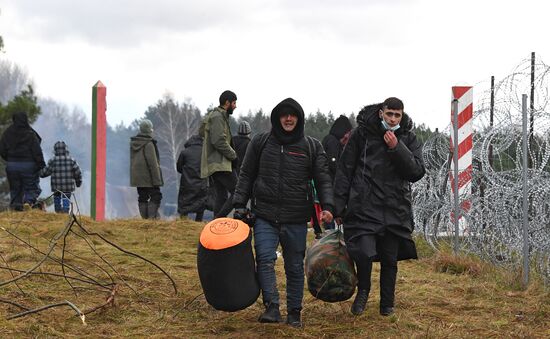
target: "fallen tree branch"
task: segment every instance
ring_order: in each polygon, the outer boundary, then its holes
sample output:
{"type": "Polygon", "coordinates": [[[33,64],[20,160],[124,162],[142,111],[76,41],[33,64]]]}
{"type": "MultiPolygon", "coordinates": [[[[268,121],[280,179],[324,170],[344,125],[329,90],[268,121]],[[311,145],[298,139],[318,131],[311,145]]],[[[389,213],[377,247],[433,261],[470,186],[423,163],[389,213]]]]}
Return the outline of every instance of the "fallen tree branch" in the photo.
{"type": "MultiPolygon", "coordinates": [[[[95,285],[107,290],[110,290],[110,288],[102,285],[98,285],[98,284],[92,281],[72,276],[67,275],[66,277],[73,280],[92,285],[95,285]]],[[[41,275],[59,277],[63,277],[63,275],[58,273],[49,272],[45,272],[39,271],[41,272],[32,272],[29,274],[34,275],[41,275]]],[[[15,272],[23,273],[26,271],[22,270],[4,266],[0,266],[0,269],[7,270],[15,272]]],[[[113,284],[110,285],[114,285],[114,282],[113,284]]]]}
{"type": "Polygon", "coordinates": [[[96,311],[100,309],[114,304],[114,300],[118,287],[115,285],[112,290],[108,298],[107,298],[105,303],[101,305],[95,307],[84,311],[83,313],[86,315],[87,315],[96,311]]]}
{"type": "Polygon", "coordinates": [[[175,282],[169,274],[161,267],[148,259],[137,254],[126,250],[108,240],[100,234],[95,232],[90,232],[85,229],[79,222],[74,214],[72,214],[74,222],[75,222],[86,235],[92,236],[96,236],[98,237],[110,245],[114,247],[120,251],[127,254],[138,258],[149,263],[161,271],[171,282],[176,295],[177,295],[178,291],[177,290],[177,286],[175,282]]]}
{"type": "MultiPolygon", "coordinates": [[[[47,252],[40,261],[26,271],[22,274],[18,276],[3,282],[0,282],[0,287],[4,286],[17,281],[27,276],[36,269],[44,263],[49,256],[53,250],[58,240],[68,232],[73,223],[67,223],[67,225],[50,241],[50,245],[47,252]]],[[[11,234],[8,230],[3,227],[0,227],[3,230],[11,234]]]]}
{"type": "Polygon", "coordinates": [[[10,304],[14,306],[16,306],[20,308],[25,310],[29,310],[29,308],[27,307],[12,301],[6,299],[0,298],[0,302],[3,303],[10,304]]]}
{"type": "MultiPolygon", "coordinates": [[[[8,262],[6,260],[3,255],[0,254],[0,257],[5,264],[8,269],[10,268],[10,266],[8,262]]],[[[22,294],[26,296],[28,294],[24,292],[17,282],[15,282],[16,287],[19,289],[22,294]]],[[[15,278],[15,275],[14,275],[12,270],[9,270],[10,276],[11,274],[12,278],[15,278]]]]}
{"type": "MultiPolygon", "coordinates": [[[[96,277],[95,277],[79,268],[69,264],[65,264],[66,267],[72,270],[72,271],[85,277],[99,286],[103,287],[110,290],[108,286],[112,286],[114,283],[113,279],[111,284],[104,284],[99,282],[96,277]]],[[[27,241],[19,237],[13,233],[8,230],[4,229],[6,232],[30,248],[39,253],[43,255],[47,255],[35,247],[27,241]]],[[[54,262],[61,264],[60,260],[54,257],[50,256],[48,258],[54,262]]]]}
{"type": "Polygon", "coordinates": [[[42,307],[30,310],[13,315],[10,316],[5,319],[10,320],[26,316],[32,314],[38,313],[45,310],[56,307],[64,306],[68,306],[72,308],[77,314],[80,318],[83,324],[86,325],[85,318],[85,316],[75,305],[68,301],[65,301],[60,303],[47,305],[42,307]]]}

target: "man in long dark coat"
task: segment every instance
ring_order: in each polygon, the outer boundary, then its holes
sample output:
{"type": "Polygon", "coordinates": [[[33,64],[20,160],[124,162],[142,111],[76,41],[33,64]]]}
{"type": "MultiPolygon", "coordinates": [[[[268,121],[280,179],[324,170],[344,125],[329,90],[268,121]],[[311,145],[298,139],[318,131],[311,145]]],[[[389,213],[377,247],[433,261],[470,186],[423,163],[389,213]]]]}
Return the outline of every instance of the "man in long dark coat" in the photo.
{"type": "Polygon", "coordinates": [[[388,98],[384,103],[365,107],[358,115],[358,127],[352,133],[339,161],[334,184],[335,211],[337,218],[343,218],[345,238],[349,253],[356,265],[358,276],[358,291],[351,312],[357,316],[364,311],[370,289],[372,262],[379,259],[381,263],[380,280],[380,313],[385,316],[393,313],[394,299],[398,260],[416,258],[416,250],[411,236],[414,226],[411,204],[411,183],[420,180],[425,173],[420,144],[411,130],[412,123],[408,115],[403,112],[404,107],[402,101],[396,98],[388,98]]]}

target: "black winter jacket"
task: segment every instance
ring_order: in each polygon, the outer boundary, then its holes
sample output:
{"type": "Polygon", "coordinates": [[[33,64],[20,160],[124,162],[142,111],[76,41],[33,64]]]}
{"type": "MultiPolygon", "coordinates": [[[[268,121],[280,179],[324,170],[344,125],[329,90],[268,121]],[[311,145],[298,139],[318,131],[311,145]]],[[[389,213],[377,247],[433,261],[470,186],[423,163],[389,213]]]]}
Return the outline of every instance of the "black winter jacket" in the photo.
{"type": "Polygon", "coordinates": [[[324,137],[322,141],[323,148],[327,154],[330,174],[333,181],[335,176],[337,164],[344,147],[339,140],[344,137],[344,135],[352,129],[352,125],[347,117],[342,115],[336,119],[331,128],[329,134],[324,137]]]}
{"type": "Polygon", "coordinates": [[[0,140],[0,156],[7,161],[35,162],[38,169],[43,169],[46,165],[43,157],[43,153],[40,145],[41,139],[37,132],[29,125],[27,113],[17,113],[12,116],[13,123],[7,129],[0,140]]]}
{"type": "Polygon", "coordinates": [[[178,214],[183,215],[189,213],[202,211],[206,208],[207,190],[207,179],[201,179],[200,175],[201,159],[203,140],[199,135],[194,135],[184,144],[185,148],[180,154],[176,166],[177,171],[181,174],[180,184],[178,196],[178,214]]]}
{"type": "Polygon", "coordinates": [[[246,151],[247,147],[251,140],[249,136],[247,135],[235,135],[232,139],[233,146],[237,154],[237,162],[235,166],[234,167],[236,170],[237,175],[239,174],[246,151]]]}
{"type": "Polygon", "coordinates": [[[414,229],[411,205],[411,190],[410,183],[418,181],[424,176],[425,172],[421,151],[421,145],[417,140],[415,134],[411,131],[412,123],[409,117],[405,113],[401,122],[401,128],[395,132],[399,144],[392,151],[388,148],[383,139],[385,131],[382,127],[377,105],[365,107],[358,117],[358,127],[352,133],[339,161],[334,185],[335,193],[335,211],[336,215],[344,218],[345,228],[362,229],[370,233],[376,233],[381,227],[388,226],[401,231],[395,233],[410,234],[414,229]]]}
{"type": "Polygon", "coordinates": [[[319,141],[312,138],[314,147],[310,147],[303,133],[304,114],[300,105],[291,98],[285,100],[275,107],[272,113],[272,126],[279,125],[274,127],[267,138],[265,134],[256,135],[248,146],[244,159],[233,199],[234,208],[241,208],[245,207],[249,198],[251,199],[252,212],[258,217],[274,223],[305,223],[311,219],[313,201],[310,181],[313,177],[322,208],[333,212],[333,201],[331,179],[329,174],[326,155],[319,141]],[[279,139],[276,133],[281,133],[279,114],[285,105],[294,109],[295,113],[299,114],[298,124],[293,132],[302,133],[301,137],[294,135],[286,135],[279,139]]]}

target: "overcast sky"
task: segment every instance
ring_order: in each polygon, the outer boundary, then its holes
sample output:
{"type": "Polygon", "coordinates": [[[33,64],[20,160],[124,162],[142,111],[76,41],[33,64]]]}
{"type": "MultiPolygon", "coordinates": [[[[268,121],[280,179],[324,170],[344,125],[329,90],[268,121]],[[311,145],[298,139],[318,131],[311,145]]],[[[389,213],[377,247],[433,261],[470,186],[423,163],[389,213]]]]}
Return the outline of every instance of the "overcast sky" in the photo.
{"type": "Polygon", "coordinates": [[[0,34],[4,39],[6,51],[0,58],[11,60],[25,68],[34,81],[38,95],[79,107],[91,115],[91,88],[98,79],[107,86],[108,123],[129,122],[138,117],[168,91],[180,102],[188,98],[203,111],[218,100],[219,94],[227,88],[236,92],[238,97],[237,115],[261,108],[269,112],[282,99],[293,96],[309,114],[318,110],[335,114],[356,112],[364,105],[381,101],[390,96],[400,97],[414,120],[432,127],[443,128],[449,124],[451,85],[476,85],[473,98],[488,86],[490,76],[504,77],[533,51],[550,64],[549,22],[550,8],[547,1],[491,1],[469,0],[456,1],[418,0],[223,0],[106,0],[86,1],[64,0],[0,0],[0,34]]]}

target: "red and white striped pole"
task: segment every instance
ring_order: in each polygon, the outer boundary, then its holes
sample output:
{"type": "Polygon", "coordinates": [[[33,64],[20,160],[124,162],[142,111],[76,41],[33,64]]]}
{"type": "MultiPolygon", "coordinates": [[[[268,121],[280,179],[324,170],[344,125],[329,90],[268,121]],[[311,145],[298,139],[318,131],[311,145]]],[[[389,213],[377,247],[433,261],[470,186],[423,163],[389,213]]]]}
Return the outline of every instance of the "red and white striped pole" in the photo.
{"type": "Polygon", "coordinates": [[[102,221],[105,217],[105,190],[106,168],[106,87],[99,81],[93,86],[92,93],[92,140],[91,169],[92,173],[91,182],[91,217],[97,221],[102,221]]]}
{"type": "MultiPolygon", "coordinates": [[[[451,119],[453,128],[458,127],[457,140],[458,149],[457,155],[458,161],[453,164],[453,171],[449,174],[451,179],[451,194],[455,196],[455,187],[458,187],[458,196],[460,200],[460,209],[458,219],[462,218],[462,212],[468,212],[471,206],[470,194],[471,196],[472,164],[473,130],[473,87],[469,86],[456,86],[452,88],[452,100],[457,111],[457,117],[456,122],[454,116],[454,108],[451,115],[451,119]],[[454,173],[458,173],[458,183],[456,182],[454,173]]],[[[451,152],[453,152],[455,147],[455,133],[451,133],[451,152]]],[[[454,211],[451,216],[454,221],[454,211]]]]}

